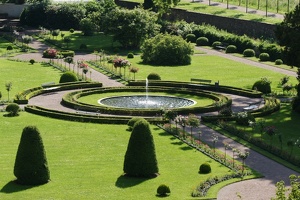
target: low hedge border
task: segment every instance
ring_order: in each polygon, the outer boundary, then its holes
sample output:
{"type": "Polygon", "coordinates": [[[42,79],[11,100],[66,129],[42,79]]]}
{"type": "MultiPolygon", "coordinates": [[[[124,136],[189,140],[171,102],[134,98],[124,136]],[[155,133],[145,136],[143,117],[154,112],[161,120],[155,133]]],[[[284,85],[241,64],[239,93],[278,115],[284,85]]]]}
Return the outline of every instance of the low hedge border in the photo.
{"type": "MultiPolygon", "coordinates": [[[[280,101],[279,99],[271,98],[266,97],[264,100],[265,102],[264,106],[256,110],[248,111],[248,112],[252,114],[253,117],[261,117],[269,115],[279,110],[280,108],[280,101]]],[[[221,121],[235,121],[237,117],[233,116],[216,115],[214,116],[202,116],[201,118],[203,122],[210,122],[221,121]]]]}
{"type": "MultiPolygon", "coordinates": [[[[26,105],[24,110],[30,113],[52,118],[66,120],[70,121],[85,122],[93,123],[110,124],[127,124],[128,122],[132,117],[130,116],[122,116],[124,117],[116,116],[102,116],[96,113],[93,115],[84,114],[76,113],[72,113],[55,110],[47,109],[42,107],[30,105],[26,105]]],[[[145,118],[149,123],[153,124],[166,123],[162,118],[158,117],[154,117],[152,118],[145,118]]]]}
{"type": "Polygon", "coordinates": [[[22,104],[28,104],[28,100],[33,97],[38,95],[47,93],[52,92],[59,91],[76,89],[89,88],[93,88],[102,87],[102,83],[94,82],[71,82],[69,83],[57,84],[46,86],[42,86],[28,89],[21,92],[15,96],[14,101],[15,103],[22,104]]]}
{"type": "MultiPolygon", "coordinates": [[[[68,94],[64,96],[62,100],[62,104],[70,108],[75,109],[86,111],[99,112],[105,114],[132,115],[130,116],[154,116],[161,115],[163,111],[160,109],[132,109],[124,108],[110,107],[99,105],[91,105],[76,101],[81,97],[98,93],[113,92],[119,92],[123,91],[130,92],[144,92],[146,87],[121,87],[113,88],[107,88],[95,89],[80,91],[73,92],[68,94]]],[[[149,91],[162,92],[160,91],[167,92],[171,92],[191,94],[203,96],[210,98],[216,101],[222,101],[224,105],[231,105],[232,101],[229,97],[210,92],[198,90],[188,90],[184,89],[178,90],[178,88],[174,88],[166,87],[163,88],[159,87],[149,87],[149,91]]],[[[203,107],[195,107],[177,108],[171,109],[179,114],[187,114],[195,112],[198,113],[212,112],[218,110],[219,108],[213,104],[203,107]]]]}
{"type": "MultiPolygon", "coordinates": [[[[205,90],[209,91],[226,93],[231,94],[248,97],[253,98],[258,98],[262,97],[262,93],[258,91],[247,89],[238,88],[234,87],[228,86],[219,85],[219,83],[211,84],[206,84],[202,83],[200,84],[188,82],[167,81],[150,81],[148,82],[149,86],[172,87],[176,87],[190,89],[205,90]]],[[[128,84],[130,86],[145,86],[145,80],[138,80],[134,81],[129,81],[128,84]]]]}

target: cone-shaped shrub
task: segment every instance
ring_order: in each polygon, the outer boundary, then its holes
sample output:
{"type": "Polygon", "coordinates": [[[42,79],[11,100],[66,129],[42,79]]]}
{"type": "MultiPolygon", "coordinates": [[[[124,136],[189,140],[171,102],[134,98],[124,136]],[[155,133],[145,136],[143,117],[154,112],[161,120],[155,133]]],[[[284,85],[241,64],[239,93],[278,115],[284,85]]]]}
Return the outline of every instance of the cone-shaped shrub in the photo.
{"type": "Polygon", "coordinates": [[[18,149],[15,162],[14,170],[14,174],[17,178],[17,183],[25,185],[37,185],[44,184],[48,182],[50,178],[50,174],[47,161],[45,152],[43,142],[38,129],[34,126],[26,126],[23,130],[18,149]]]}
{"type": "Polygon", "coordinates": [[[129,141],[124,161],[124,168],[123,166],[124,173],[129,176],[142,177],[151,177],[155,176],[158,172],[158,166],[156,157],[155,148],[153,137],[150,128],[149,123],[145,119],[141,119],[135,123],[129,141]]]}

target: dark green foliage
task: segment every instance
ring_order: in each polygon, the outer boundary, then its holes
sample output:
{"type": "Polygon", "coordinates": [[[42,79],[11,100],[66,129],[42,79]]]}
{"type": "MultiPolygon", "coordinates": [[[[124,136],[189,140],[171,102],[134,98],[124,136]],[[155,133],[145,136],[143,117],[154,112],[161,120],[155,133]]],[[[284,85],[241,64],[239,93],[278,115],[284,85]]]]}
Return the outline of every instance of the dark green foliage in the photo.
{"type": "Polygon", "coordinates": [[[72,28],[70,28],[69,31],[70,33],[74,33],[75,30],[72,28]]]}
{"type": "Polygon", "coordinates": [[[50,172],[49,172],[47,160],[42,139],[39,130],[34,126],[26,126],[23,130],[16,157],[14,168],[14,174],[17,178],[17,183],[24,185],[38,185],[47,183],[50,179],[50,172]]]}
{"type": "Polygon", "coordinates": [[[34,59],[30,59],[29,61],[32,65],[33,63],[34,65],[35,61],[34,59]]]}
{"type": "Polygon", "coordinates": [[[155,8],[155,4],[154,4],[153,0],[144,0],[143,7],[145,10],[150,9],[148,10],[153,10],[155,8]]]}
{"type": "Polygon", "coordinates": [[[246,57],[254,57],[255,55],[255,51],[252,49],[245,49],[243,52],[243,56],[246,57]]]}
{"type": "Polygon", "coordinates": [[[204,163],[200,165],[199,172],[201,174],[206,174],[211,173],[211,167],[209,163],[204,163]]]}
{"type": "Polygon", "coordinates": [[[134,58],[134,54],[130,52],[130,53],[127,54],[127,58],[134,58]]]}
{"type": "Polygon", "coordinates": [[[273,61],[282,57],[282,48],[277,44],[272,43],[272,44],[268,42],[265,41],[263,42],[258,46],[258,50],[261,52],[263,52],[268,53],[271,61],[273,61]]]}
{"type": "Polygon", "coordinates": [[[268,53],[261,53],[259,56],[260,61],[264,62],[265,61],[269,61],[270,59],[270,57],[268,53]]]}
{"type": "Polygon", "coordinates": [[[67,71],[69,72],[65,72],[64,75],[63,73],[60,79],[59,83],[74,82],[78,81],[78,77],[73,72],[67,71]]]}
{"type": "Polygon", "coordinates": [[[187,34],[186,37],[186,41],[188,42],[195,43],[196,41],[196,36],[193,34],[187,34]]]}
{"type": "Polygon", "coordinates": [[[130,119],[127,124],[129,127],[130,132],[132,130],[135,123],[140,120],[144,118],[138,117],[134,117],[130,119]]]}
{"type": "Polygon", "coordinates": [[[283,52],[284,57],[284,62],[289,65],[292,66],[300,67],[300,58],[299,54],[300,50],[300,23],[299,25],[300,17],[300,4],[298,4],[294,9],[294,10],[288,13],[286,13],[284,20],[278,25],[275,33],[280,45],[285,46],[285,48],[283,52]]]}
{"type": "Polygon", "coordinates": [[[214,43],[213,41],[212,47],[213,49],[217,49],[217,46],[221,46],[223,44],[219,41],[215,41],[214,43]]]}
{"type": "Polygon", "coordinates": [[[276,59],[275,61],[275,65],[282,65],[283,63],[284,62],[280,59],[276,59]]]}
{"type": "Polygon", "coordinates": [[[18,104],[14,103],[11,103],[7,105],[5,110],[7,111],[5,112],[9,112],[9,116],[17,116],[20,110],[20,108],[18,104]]]}
{"type": "Polygon", "coordinates": [[[82,50],[83,50],[87,49],[87,45],[85,44],[81,44],[79,48],[82,50]]]}
{"type": "Polygon", "coordinates": [[[249,126],[249,122],[252,121],[250,122],[255,122],[255,118],[250,114],[252,113],[244,112],[239,112],[241,113],[237,113],[236,116],[236,123],[243,126],[249,126]]]}
{"type": "Polygon", "coordinates": [[[198,46],[205,46],[209,45],[209,41],[208,38],[204,37],[199,37],[198,39],[197,37],[196,44],[198,46]]]}
{"type": "Polygon", "coordinates": [[[147,77],[148,80],[161,80],[161,78],[159,74],[155,73],[150,73],[147,77]]]}
{"type": "Polygon", "coordinates": [[[171,192],[169,186],[165,185],[166,184],[161,184],[157,189],[157,195],[160,196],[168,196],[171,192]]]}
{"type": "Polygon", "coordinates": [[[140,177],[152,177],[157,175],[158,171],[158,167],[155,150],[155,147],[152,134],[151,132],[149,123],[144,119],[142,119],[137,121],[134,125],[133,130],[130,137],[124,161],[124,165],[123,169],[125,174],[129,176],[140,177]]]}
{"type": "Polygon", "coordinates": [[[225,52],[228,53],[236,53],[237,51],[237,47],[234,45],[231,45],[227,46],[227,47],[225,52]]]}
{"type": "Polygon", "coordinates": [[[29,6],[26,6],[22,12],[20,16],[20,22],[22,25],[26,25],[34,27],[38,27],[39,26],[44,25],[46,17],[46,11],[48,7],[48,3],[47,1],[43,1],[41,2],[37,2],[33,4],[29,4],[29,6]]]}
{"type": "Polygon", "coordinates": [[[144,63],[156,65],[172,66],[177,65],[187,65],[191,63],[191,55],[194,53],[192,45],[184,40],[182,37],[173,35],[165,34],[159,34],[154,37],[146,40],[143,44],[141,48],[142,54],[141,58],[142,58],[144,63]]]}
{"type": "Polygon", "coordinates": [[[84,36],[92,36],[96,30],[96,26],[90,18],[83,18],[80,22],[79,27],[80,25],[80,30],[81,30],[84,36]]]}
{"type": "Polygon", "coordinates": [[[14,49],[13,48],[11,45],[8,45],[6,49],[7,50],[9,51],[14,49]]]}
{"type": "Polygon", "coordinates": [[[253,86],[252,87],[253,90],[257,90],[263,93],[264,94],[272,93],[271,92],[271,83],[267,78],[263,78],[260,80],[255,82],[253,86]]]}
{"type": "Polygon", "coordinates": [[[294,98],[294,99],[292,103],[292,109],[298,113],[300,113],[300,98],[298,97],[294,98]]]}

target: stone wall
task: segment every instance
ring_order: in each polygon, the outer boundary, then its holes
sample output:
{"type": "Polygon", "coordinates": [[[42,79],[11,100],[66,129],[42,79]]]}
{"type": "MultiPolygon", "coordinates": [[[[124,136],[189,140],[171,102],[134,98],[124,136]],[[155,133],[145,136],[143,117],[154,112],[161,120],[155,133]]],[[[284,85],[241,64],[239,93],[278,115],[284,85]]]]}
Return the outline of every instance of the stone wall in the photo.
{"type": "MultiPolygon", "coordinates": [[[[251,37],[260,38],[262,37],[267,38],[275,38],[274,30],[276,29],[276,25],[252,21],[238,19],[218,16],[207,14],[191,12],[185,10],[173,8],[170,15],[166,18],[172,20],[184,20],[188,22],[193,22],[197,24],[204,24],[202,23],[209,24],[215,26],[220,29],[226,30],[229,32],[234,33],[240,35],[247,35],[251,37]]],[[[138,3],[123,1],[116,0],[117,5],[131,9],[139,5],[138,3]]]]}
{"type": "Polygon", "coordinates": [[[11,3],[6,3],[4,4],[0,4],[0,13],[3,14],[7,14],[9,18],[19,18],[25,6],[28,6],[24,4],[20,5],[11,3]]]}

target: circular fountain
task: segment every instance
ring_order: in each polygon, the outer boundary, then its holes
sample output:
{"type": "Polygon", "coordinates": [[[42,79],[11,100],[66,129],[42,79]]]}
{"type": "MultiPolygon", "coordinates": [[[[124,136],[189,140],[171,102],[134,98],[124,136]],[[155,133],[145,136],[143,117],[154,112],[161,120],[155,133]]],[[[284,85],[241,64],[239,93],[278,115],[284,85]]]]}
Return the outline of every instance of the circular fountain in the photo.
{"type": "Polygon", "coordinates": [[[180,108],[190,106],[195,104],[195,101],[189,99],[177,97],[170,96],[166,96],[140,95],[132,95],[130,96],[119,96],[109,97],[98,100],[98,103],[103,105],[121,108],[146,109],[158,109],[165,108],[163,109],[176,108],[180,108]]]}

